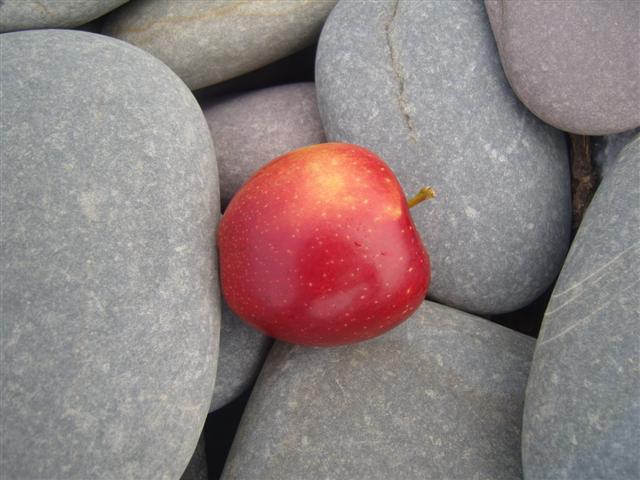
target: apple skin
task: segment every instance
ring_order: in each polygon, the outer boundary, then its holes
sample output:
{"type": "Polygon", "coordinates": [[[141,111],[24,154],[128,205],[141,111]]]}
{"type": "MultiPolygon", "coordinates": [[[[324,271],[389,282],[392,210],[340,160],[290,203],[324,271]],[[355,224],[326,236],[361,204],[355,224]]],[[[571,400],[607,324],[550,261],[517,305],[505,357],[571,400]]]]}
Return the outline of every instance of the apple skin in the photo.
{"type": "Polygon", "coordinates": [[[338,143],[327,143],[302,148],[278,157],[260,169],[234,196],[220,222],[217,239],[219,251],[222,292],[230,308],[242,319],[266,335],[289,342],[310,346],[330,346],[357,342],[375,337],[394,327],[411,315],[425,298],[430,279],[430,261],[410,215],[402,188],[390,168],[375,154],[357,145],[338,143]]]}

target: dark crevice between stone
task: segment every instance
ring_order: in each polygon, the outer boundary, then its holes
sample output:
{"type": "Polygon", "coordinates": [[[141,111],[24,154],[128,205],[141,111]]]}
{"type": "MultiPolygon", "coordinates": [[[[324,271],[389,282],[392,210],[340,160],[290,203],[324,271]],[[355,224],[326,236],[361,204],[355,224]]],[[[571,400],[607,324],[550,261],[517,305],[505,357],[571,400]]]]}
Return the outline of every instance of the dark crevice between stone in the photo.
{"type": "Polygon", "coordinates": [[[441,305],[461,311],[492,322],[531,337],[537,338],[545,312],[557,280],[556,278],[551,286],[538,297],[527,305],[515,311],[499,314],[480,314],[463,310],[456,307],[452,307],[435,299],[428,297],[424,299],[432,303],[441,305]]]}
{"type": "Polygon", "coordinates": [[[247,390],[231,403],[213,412],[208,415],[204,426],[205,446],[208,470],[208,476],[209,480],[216,480],[220,478],[229,452],[242,416],[255,384],[255,381],[247,390]]]}
{"type": "Polygon", "coordinates": [[[488,316],[488,319],[505,327],[535,338],[538,337],[543,318],[552,293],[555,286],[555,280],[552,285],[542,294],[532,302],[519,310],[502,314],[488,316]]]}
{"type": "Polygon", "coordinates": [[[104,23],[106,18],[109,14],[106,14],[80,26],[71,29],[77,30],[84,31],[97,34],[101,34],[104,23]]]}
{"type": "Polygon", "coordinates": [[[193,93],[200,102],[211,98],[241,93],[281,85],[304,82],[314,82],[315,60],[317,43],[296,53],[258,69],[248,73],[214,85],[196,90],[193,93]]]}

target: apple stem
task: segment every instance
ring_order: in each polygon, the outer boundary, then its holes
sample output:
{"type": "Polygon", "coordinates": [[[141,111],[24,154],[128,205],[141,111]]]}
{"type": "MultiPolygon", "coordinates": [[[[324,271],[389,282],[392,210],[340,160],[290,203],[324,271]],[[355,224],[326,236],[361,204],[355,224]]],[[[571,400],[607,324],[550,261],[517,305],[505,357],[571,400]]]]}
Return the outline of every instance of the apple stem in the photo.
{"type": "Polygon", "coordinates": [[[408,200],[408,207],[411,208],[420,203],[426,200],[432,199],[432,198],[436,197],[436,193],[434,189],[430,187],[422,187],[416,196],[408,200]]]}

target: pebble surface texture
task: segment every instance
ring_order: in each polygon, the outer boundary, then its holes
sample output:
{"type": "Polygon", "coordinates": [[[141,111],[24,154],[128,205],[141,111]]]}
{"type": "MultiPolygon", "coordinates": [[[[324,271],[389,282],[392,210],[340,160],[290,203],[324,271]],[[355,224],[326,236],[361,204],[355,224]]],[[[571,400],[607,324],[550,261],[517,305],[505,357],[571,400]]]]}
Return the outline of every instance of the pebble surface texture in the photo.
{"type": "Polygon", "coordinates": [[[568,247],[571,217],[569,172],[565,142],[562,133],[540,122],[518,102],[505,79],[482,3],[471,1],[441,2],[436,1],[340,2],[331,13],[320,38],[316,68],[319,107],[327,139],[361,144],[379,154],[393,169],[409,197],[415,194],[424,184],[433,186],[439,197],[410,211],[433,261],[430,297],[460,309],[485,314],[495,314],[515,310],[530,303],[548,287],[559,271],[568,247]]]}
{"type": "Polygon", "coordinates": [[[0,470],[9,478],[177,478],[183,472],[195,448],[208,410],[215,379],[220,315],[214,239],[219,203],[215,157],[206,122],[192,94],[173,72],[152,56],[123,42],[90,33],[57,29],[2,34],[0,144],[2,225],[0,254],[1,304],[2,425],[0,470]]]}
{"type": "Polygon", "coordinates": [[[312,82],[273,87],[239,95],[220,101],[211,101],[204,104],[203,109],[215,143],[220,175],[221,199],[224,209],[235,193],[259,168],[280,155],[300,147],[325,142],[325,137],[317,106],[315,86],[312,82]]]}
{"type": "Polygon", "coordinates": [[[496,479],[521,479],[520,439],[522,407],[530,359],[533,351],[533,339],[474,316],[426,301],[409,320],[382,336],[367,342],[336,348],[314,349],[276,342],[259,377],[235,438],[223,475],[224,479],[353,479],[491,478],[496,479]]]}
{"type": "Polygon", "coordinates": [[[248,325],[235,315],[223,301],[218,364],[215,387],[211,402],[210,411],[216,410],[231,402],[247,389],[257,376],[272,343],[272,339],[264,335],[248,325]]]}
{"type": "Polygon", "coordinates": [[[218,83],[261,67],[293,53],[311,44],[316,40],[325,19],[335,4],[335,0],[286,0],[275,2],[271,1],[221,0],[214,2],[187,0],[136,0],[114,13],[105,24],[104,33],[124,40],[146,50],[170,66],[192,90],[218,83]]]}
{"type": "Polygon", "coordinates": [[[499,49],[505,72],[514,91],[529,109],[546,122],[563,130],[584,135],[601,135],[629,130],[640,125],[640,34],[640,3],[636,0],[620,0],[605,2],[598,0],[532,0],[524,2],[509,0],[484,0],[499,49]]]}
{"type": "Polygon", "coordinates": [[[554,480],[614,478],[624,480],[640,479],[640,464],[637,454],[640,448],[640,356],[638,347],[640,336],[640,301],[638,295],[640,280],[640,171],[640,136],[623,150],[596,192],[577,234],[548,306],[537,343],[526,395],[523,429],[523,459],[525,478],[554,480]]]}
{"type": "Polygon", "coordinates": [[[0,32],[40,28],[56,28],[75,27],[81,25],[101,16],[127,2],[129,0],[84,0],[80,2],[71,0],[1,0],[0,5],[0,32]]]}

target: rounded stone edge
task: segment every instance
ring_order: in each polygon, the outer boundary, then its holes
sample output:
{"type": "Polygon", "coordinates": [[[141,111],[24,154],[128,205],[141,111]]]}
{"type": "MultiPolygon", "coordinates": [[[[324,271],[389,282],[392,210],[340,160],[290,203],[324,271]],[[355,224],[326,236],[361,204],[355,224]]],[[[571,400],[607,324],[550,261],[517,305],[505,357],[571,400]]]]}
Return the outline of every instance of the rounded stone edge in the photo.
{"type": "MultiPolygon", "coordinates": [[[[85,14],[69,15],[69,11],[55,11],[55,6],[53,12],[43,5],[47,2],[40,2],[25,0],[19,0],[15,2],[5,0],[5,4],[0,0],[0,33],[5,33],[17,31],[36,29],[48,29],[71,28],[76,27],[94,20],[112,11],[128,2],[130,0],[104,0],[94,1],[94,7],[91,12],[83,12],[85,14]],[[37,5],[41,10],[41,14],[36,16],[31,16],[24,10],[30,7],[35,10],[37,5]],[[22,6],[22,11],[5,13],[3,10],[13,7],[18,4],[18,11],[22,6]],[[14,16],[13,20],[11,17],[12,13],[14,16]]],[[[67,2],[68,6],[74,2],[67,2]]],[[[58,3],[64,5],[63,1],[58,3]]]]}

